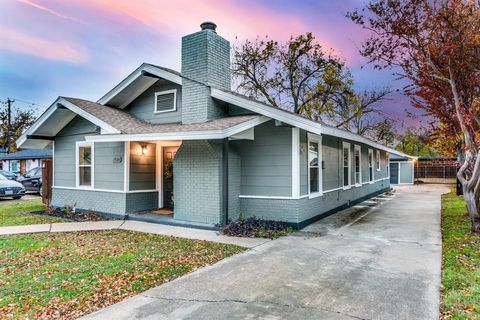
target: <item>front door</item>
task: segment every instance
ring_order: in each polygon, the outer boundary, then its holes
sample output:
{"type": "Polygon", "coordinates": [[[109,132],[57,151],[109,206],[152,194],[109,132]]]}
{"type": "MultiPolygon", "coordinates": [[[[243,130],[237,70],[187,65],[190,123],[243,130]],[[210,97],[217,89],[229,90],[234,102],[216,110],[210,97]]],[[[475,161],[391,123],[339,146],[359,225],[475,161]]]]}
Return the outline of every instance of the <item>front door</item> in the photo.
{"type": "Polygon", "coordinates": [[[173,209],[174,205],[173,184],[173,160],[178,149],[178,147],[164,147],[163,150],[163,207],[173,209]]]}
{"type": "Polygon", "coordinates": [[[398,184],[399,182],[399,163],[390,163],[390,184],[398,184]]]}

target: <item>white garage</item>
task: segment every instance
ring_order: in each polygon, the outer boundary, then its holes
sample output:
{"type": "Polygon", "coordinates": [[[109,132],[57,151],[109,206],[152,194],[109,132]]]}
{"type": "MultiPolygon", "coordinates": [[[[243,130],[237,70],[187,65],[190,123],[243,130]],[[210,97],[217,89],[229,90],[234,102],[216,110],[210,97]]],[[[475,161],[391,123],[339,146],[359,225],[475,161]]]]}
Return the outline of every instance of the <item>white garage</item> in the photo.
{"type": "Polygon", "coordinates": [[[390,162],[389,166],[390,170],[390,185],[414,184],[414,170],[415,162],[418,158],[401,153],[397,154],[391,153],[390,156],[390,162]]]}

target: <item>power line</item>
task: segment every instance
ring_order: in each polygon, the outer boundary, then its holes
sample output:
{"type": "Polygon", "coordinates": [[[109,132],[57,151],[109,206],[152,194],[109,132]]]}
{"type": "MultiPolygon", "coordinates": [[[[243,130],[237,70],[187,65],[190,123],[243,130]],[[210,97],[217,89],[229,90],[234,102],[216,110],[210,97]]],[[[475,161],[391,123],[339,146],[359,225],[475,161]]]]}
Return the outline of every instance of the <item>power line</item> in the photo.
{"type": "MultiPolygon", "coordinates": [[[[34,102],[33,102],[13,97],[15,98],[11,98],[13,99],[17,102],[19,102],[34,106],[43,107],[41,108],[46,108],[48,107],[34,102]]],[[[6,103],[8,100],[8,99],[4,101],[0,100],[0,102],[2,102],[6,103]]]]}

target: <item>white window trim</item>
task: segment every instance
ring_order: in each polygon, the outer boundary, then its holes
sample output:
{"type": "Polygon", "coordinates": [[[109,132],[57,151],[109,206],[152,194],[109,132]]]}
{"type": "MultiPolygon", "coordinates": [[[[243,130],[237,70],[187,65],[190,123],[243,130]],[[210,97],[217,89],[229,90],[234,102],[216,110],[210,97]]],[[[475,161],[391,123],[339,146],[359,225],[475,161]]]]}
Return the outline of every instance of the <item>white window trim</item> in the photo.
{"type": "Polygon", "coordinates": [[[381,157],[380,150],[376,150],[376,159],[375,163],[376,171],[381,171],[381,157]]]}
{"type": "Polygon", "coordinates": [[[359,181],[356,181],[356,163],[354,164],[355,174],[355,178],[354,176],[355,182],[355,186],[357,187],[361,187],[362,185],[362,161],[361,146],[359,145],[354,145],[354,160],[355,158],[355,154],[358,150],[359,156],[359,181]]]}
{"type": "Polygon", "coordinates": [[[83,189],[94,189],[94,180],[95,182],[94,175],[95,172],[94,167],[94,143],[90,142],[81,141],[77,141],[76,144],[76,176],[76,188],[83,189]],[[80,185],[79,172],[79,148],[81,147],[90,147],[91,149],[91,184],[90,186],[80,185]]]}
{"type": "Polygon", "coordinates": [[[387,177],[389,180],[390,176],[390,155],[387,151],[386,156],[386,171],[387,177]]]}
{"type": "Polygon", "coordinates": [[[157,114],[171,112],[173,112],[177,110],[177,89],[173,89],[171,90],[167,90],[163,91],[155,92],[154,99],[155,97],[154,106],[154,113],[157,114]],[[157,111],[157,97],[161,95],[171,94],[172,92],[174,95],[174,99],[173,108],[168,110],[157,111]]]}
{"type": "Polygon", "coordinates": [[[368,148],[368,162],[369,178],[368,183],[373,184],[375,180],[375,168],[374,170],[375,165],[375,161],[373,153],[373,149],[368,148]],[[372,169],[372,175],[370,180],[370,161],[371,159],[372,169]]]}
{"type": "Polygon", "coordinates": [[[322,137],[319,135],[308,133],[307,144],[307,177],[308,191],[308,195],[309,199],[318,197],[323,196],[323,170],[322,166],[323,162],[322,141],[322,137]],[[310,142],[314,142],[318,144],[318,181],[319,191],[315,192],[310,192],[310,165],[308,157],[309,148],[310,142]]]}
{"type": "Polygon", "coordinates": [[[351,144],[347,142],[343,142],[342,147],[341,169],[342,171],[342,180],[341,182],[343,190],[347,190],[351,188],[352,184],[351,176],[352,164],[352,159],[351,144]],[[348,184],[346,187],[344,184],[344,152],[345,148],[348,148],[349,152],[348,153],[348,184]]]}

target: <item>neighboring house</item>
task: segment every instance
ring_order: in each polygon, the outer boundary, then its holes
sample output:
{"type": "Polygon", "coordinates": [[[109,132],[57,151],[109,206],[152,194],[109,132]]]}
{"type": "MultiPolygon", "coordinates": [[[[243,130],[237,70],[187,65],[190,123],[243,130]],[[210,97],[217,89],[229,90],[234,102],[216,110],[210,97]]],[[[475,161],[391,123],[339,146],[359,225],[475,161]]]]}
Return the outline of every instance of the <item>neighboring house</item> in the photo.
{"type": "Polygon", "coordinates": [[[390,160],[390,182],[392,185],[409,184],[414,184],[414,174],[415,162],[417,161],[417,157],[406,155],[398,151],[396,151],[391,153],[390,160]]]}
{"type": "Polygon", "coordinates": [[[52,158],[52,149],[26,149],[11,153],[4,152],[0,153],[0,169],[13,172],[15,173],[24,174],[33,168],[40,167],[42,160],[52,158]]]}
{"type": "Polygon", "coordinates": [[[286,221],[295,226],[300,227],[325,215],[390,189],[388,170],[389,154],[394,150],[357,135],[316,122],[235,93],[231,91],[230,56],[230,43],[216,33],[214,23],[203,23],[201,31],[182,37],[182,73],[150,64],[143,64],[104,96],[96,102],[60,96],[16,143],[23,148],[54,148],[54,180],[52,205],[57,206],[74,205],[79,209],[89,209],[109,214],[126,215],[141,211],[162,208],[173,208],[173,219],[211,225],[223,222],[226,216],[235,220],[239,215],[286,221]]]}

